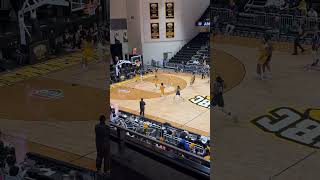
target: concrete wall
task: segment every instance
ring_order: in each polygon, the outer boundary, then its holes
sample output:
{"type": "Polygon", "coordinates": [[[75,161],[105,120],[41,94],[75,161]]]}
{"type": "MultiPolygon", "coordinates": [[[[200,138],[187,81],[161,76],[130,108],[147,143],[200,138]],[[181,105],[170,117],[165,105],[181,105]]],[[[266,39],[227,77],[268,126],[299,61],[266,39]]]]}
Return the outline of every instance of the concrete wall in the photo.
{"type": "Polygon", "coordinates": [[[110,4],[111,8],[111,19],[127,18],[127,30],[128,42],[126,47],[129,53],[132,51],[132,48],[137,48],[138,53],[143,55],[145,64],[151,64],[151,60],[162,61],[164,53],[169,52],[173,54],[177,53],[184,45],[201,31],[201,28],[195,26],[196,22],[210,5],[210,0],[167,0],[170,2],[174,2],[174,10],[175,15],[174,19],[166,19],[165,14],[165,0],[111,0],[110,4]],[[150,20],[149,2],[159,2],[159,19],[155,20],[150,20]],[[158,22],[160,26],[160,39],[151,39],[150,24],[153,22],[158,22]],[[175,22],[175,38],[166,38],[165,22],[175,22]]]}
{"type": "Polygon", "coordinates": [[[127,9],[127,0],[110,0],[110,19],[125,19],[127,16],[126,7],[127,9]]]}
{"type": "Polygon", "coordinates": [[[144,57],[144,61],[146,64],[150,64],[152,59],[159,61],[163,61],[163,53],[167,52],[171,52],[174,54],[178,52],[184,44],[185,44],[200,32],[199,28],[195,26],[196,21],[200,18],[203,13],[210,4],[210,0],[170,0],[170,2],[174,2],[174,6],[175,15],[174,19],[166,19],[165,14],[165,1],[161,0],[140,0],[142,22],[141,20],[142,51],[144,57]],[[149,2],[159,2],[159,20],[151,20],[149,13],[149,2]],[[175,22],[175,38],[166,38],[165,22],[175,22]],[[150,23],[154,22],[159,22],[160,38],[158,39],[151,39],[150,24],[150,23]]]}

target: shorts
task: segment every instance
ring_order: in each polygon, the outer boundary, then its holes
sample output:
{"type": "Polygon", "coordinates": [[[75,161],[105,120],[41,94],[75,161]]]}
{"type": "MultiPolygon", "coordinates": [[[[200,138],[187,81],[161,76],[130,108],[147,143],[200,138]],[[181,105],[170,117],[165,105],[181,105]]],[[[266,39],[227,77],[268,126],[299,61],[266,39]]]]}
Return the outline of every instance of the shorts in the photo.
{"type": "Polygon", "coordinates": [[[177,90],[176,95],[180,96],[180,91],[178,91],[177,90]]]}

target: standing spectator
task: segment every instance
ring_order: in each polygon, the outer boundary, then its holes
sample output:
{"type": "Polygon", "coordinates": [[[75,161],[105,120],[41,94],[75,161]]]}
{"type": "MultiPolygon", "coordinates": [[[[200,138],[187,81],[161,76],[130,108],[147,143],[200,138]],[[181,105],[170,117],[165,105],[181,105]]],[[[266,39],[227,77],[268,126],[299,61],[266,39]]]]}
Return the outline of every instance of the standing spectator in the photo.
{"type": "Polygon", "coordinates": [[[96,165],[97,171],[101,172],[100,171],[102,166],[102,161],[104,165],[104,173],[110,174],[110,157],[109,136],[109,129],[107,125],[105,123],[106,119],[104,115],[101,115],[99,119],[100,123],[95,126],[96,142],[96,148],[97,152],[96,165]]]}
{"type": "Polygon", "coordinates": [[[50,52],[51,54],[55,54],[56,52],[56,44],[55,37],[55,33],[53,29],[51,29],[49,33],[49,40],[50,52]]]}
{"type": "Polygon", "coordinates": [[[141,98],[140,105],[140,116],[144,116],[145,108],[146,103],[144,102],[143,98],[141,98]]]}

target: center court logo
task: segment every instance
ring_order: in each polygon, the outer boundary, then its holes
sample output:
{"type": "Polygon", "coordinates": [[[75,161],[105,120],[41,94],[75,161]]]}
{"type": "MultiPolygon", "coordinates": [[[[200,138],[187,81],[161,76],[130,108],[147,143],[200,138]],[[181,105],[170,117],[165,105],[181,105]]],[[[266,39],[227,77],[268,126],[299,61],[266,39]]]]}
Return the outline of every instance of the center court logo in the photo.
{"type": "Polygon", "coordinates": [[[32,91],[31,96],[36,97],[37,97],[45,99],[59,99],[64,97],[64,94],[62,90],[54,89],[45,90],[47,89],[43,90],[36,90],[32,91]]]}
{"type": "Polygon", "coordinates": [[[210,110],[210,96],[202,96],[198,95],[193,98],[189,99],[190,103],[191,101],[192,103],[202,107],[209,108],[210,110]]]}
{"type": "Polygon", "coordinates": [[[251,121],[255,125],[259,128],[266,132],[273,134],[280,138],[298,143],[307,146],[314,148],[320,148],[320,109],[307,109],[304,113],[300,113],[300,112],[292,108],[286,107],[281,107],[273,110],[269,112],[269,114],[261,116],[251,121]]]}

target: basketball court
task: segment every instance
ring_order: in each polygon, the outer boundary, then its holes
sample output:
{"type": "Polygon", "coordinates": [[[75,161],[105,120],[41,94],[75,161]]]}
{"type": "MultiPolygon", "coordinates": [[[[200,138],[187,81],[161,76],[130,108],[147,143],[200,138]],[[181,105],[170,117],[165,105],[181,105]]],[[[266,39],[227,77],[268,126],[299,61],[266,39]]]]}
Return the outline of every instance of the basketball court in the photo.
{"type": "Polygon", "coordinates": [[[18,162],[24,159],[23,155],[27,152],[33,152],[59,160],[95,170],[95,158],[96,154],[94,136],[94,126],[98,121],[99,116],[106,112],[107,103],[105,98],[107,89],[106,78],[106,72],[107,64],[104,62],[99,62],[96,55],[90,61],[88,69],[83,69],[80,64],[81,62],[81,53],[76,52],[60,57],[54,58],[43,63],[24,67],[11,72],[0,74],[0,94],[1,98],[0,123],[0,128],[5,135],[6,140],[16,147],[18,156],[18,162]]]}
{"type": "Polygon", "coordinates": [[[138,115],[140,110],[139,107],[139,102],[142,97],[146,103],[145,112],[145,116],[153,120],[164,123],[165,122],[169,123],[173,126],[206,136],[209,136],[210,130],[210,111],[209,107],[210,101],[210,84],[208,78],[202,79],[197,75],[194,84],[190,87],[190,83],[192,75],[185,73],[177,73],[167,70],[160,70],[157,74],[157,80],[154,74],[145,75],[141,81],[140,76],[127,81],[125,81],[112,85],[110,91],[111,104],[118,106],[120,110],[123,110],[138,115]],[[182,98],[176,97],[174,98],[177,86],[180,86],[182,98]],[[162,82],[165,87],[165,95],[161,97],[159,86],[162,82]]]}
{"type": "Polygon", "coordinates": [[[319,165],[320,155],[318,151],[319,121],[319,91],[320,87],[318,83],[319,71],[315,70],[305,71],[304,66],[313,63],[310,50],[297,56],[291,55],[293,44],[283,43],[273,43],[275,50],[272,60],[272,78],[267,80],[259,80],[256,74],[256,68],[258,53],[258,48],[261,44],[261,40],[239,37],[228,37],[218,36],[211,40],[211,45],[216,72],[226,80],[227,88],[224,96],[227,109],[232,112],[232,117],[238,119],[237,123],[233,122],[232,118],[226,116],[214,107],[212,113],[212,128],[215,150],[214,166],[212,176],[217,180],[231,180],[235,179],[240,180],[314,180],[320,177],[317,169],[319,165]]]}

